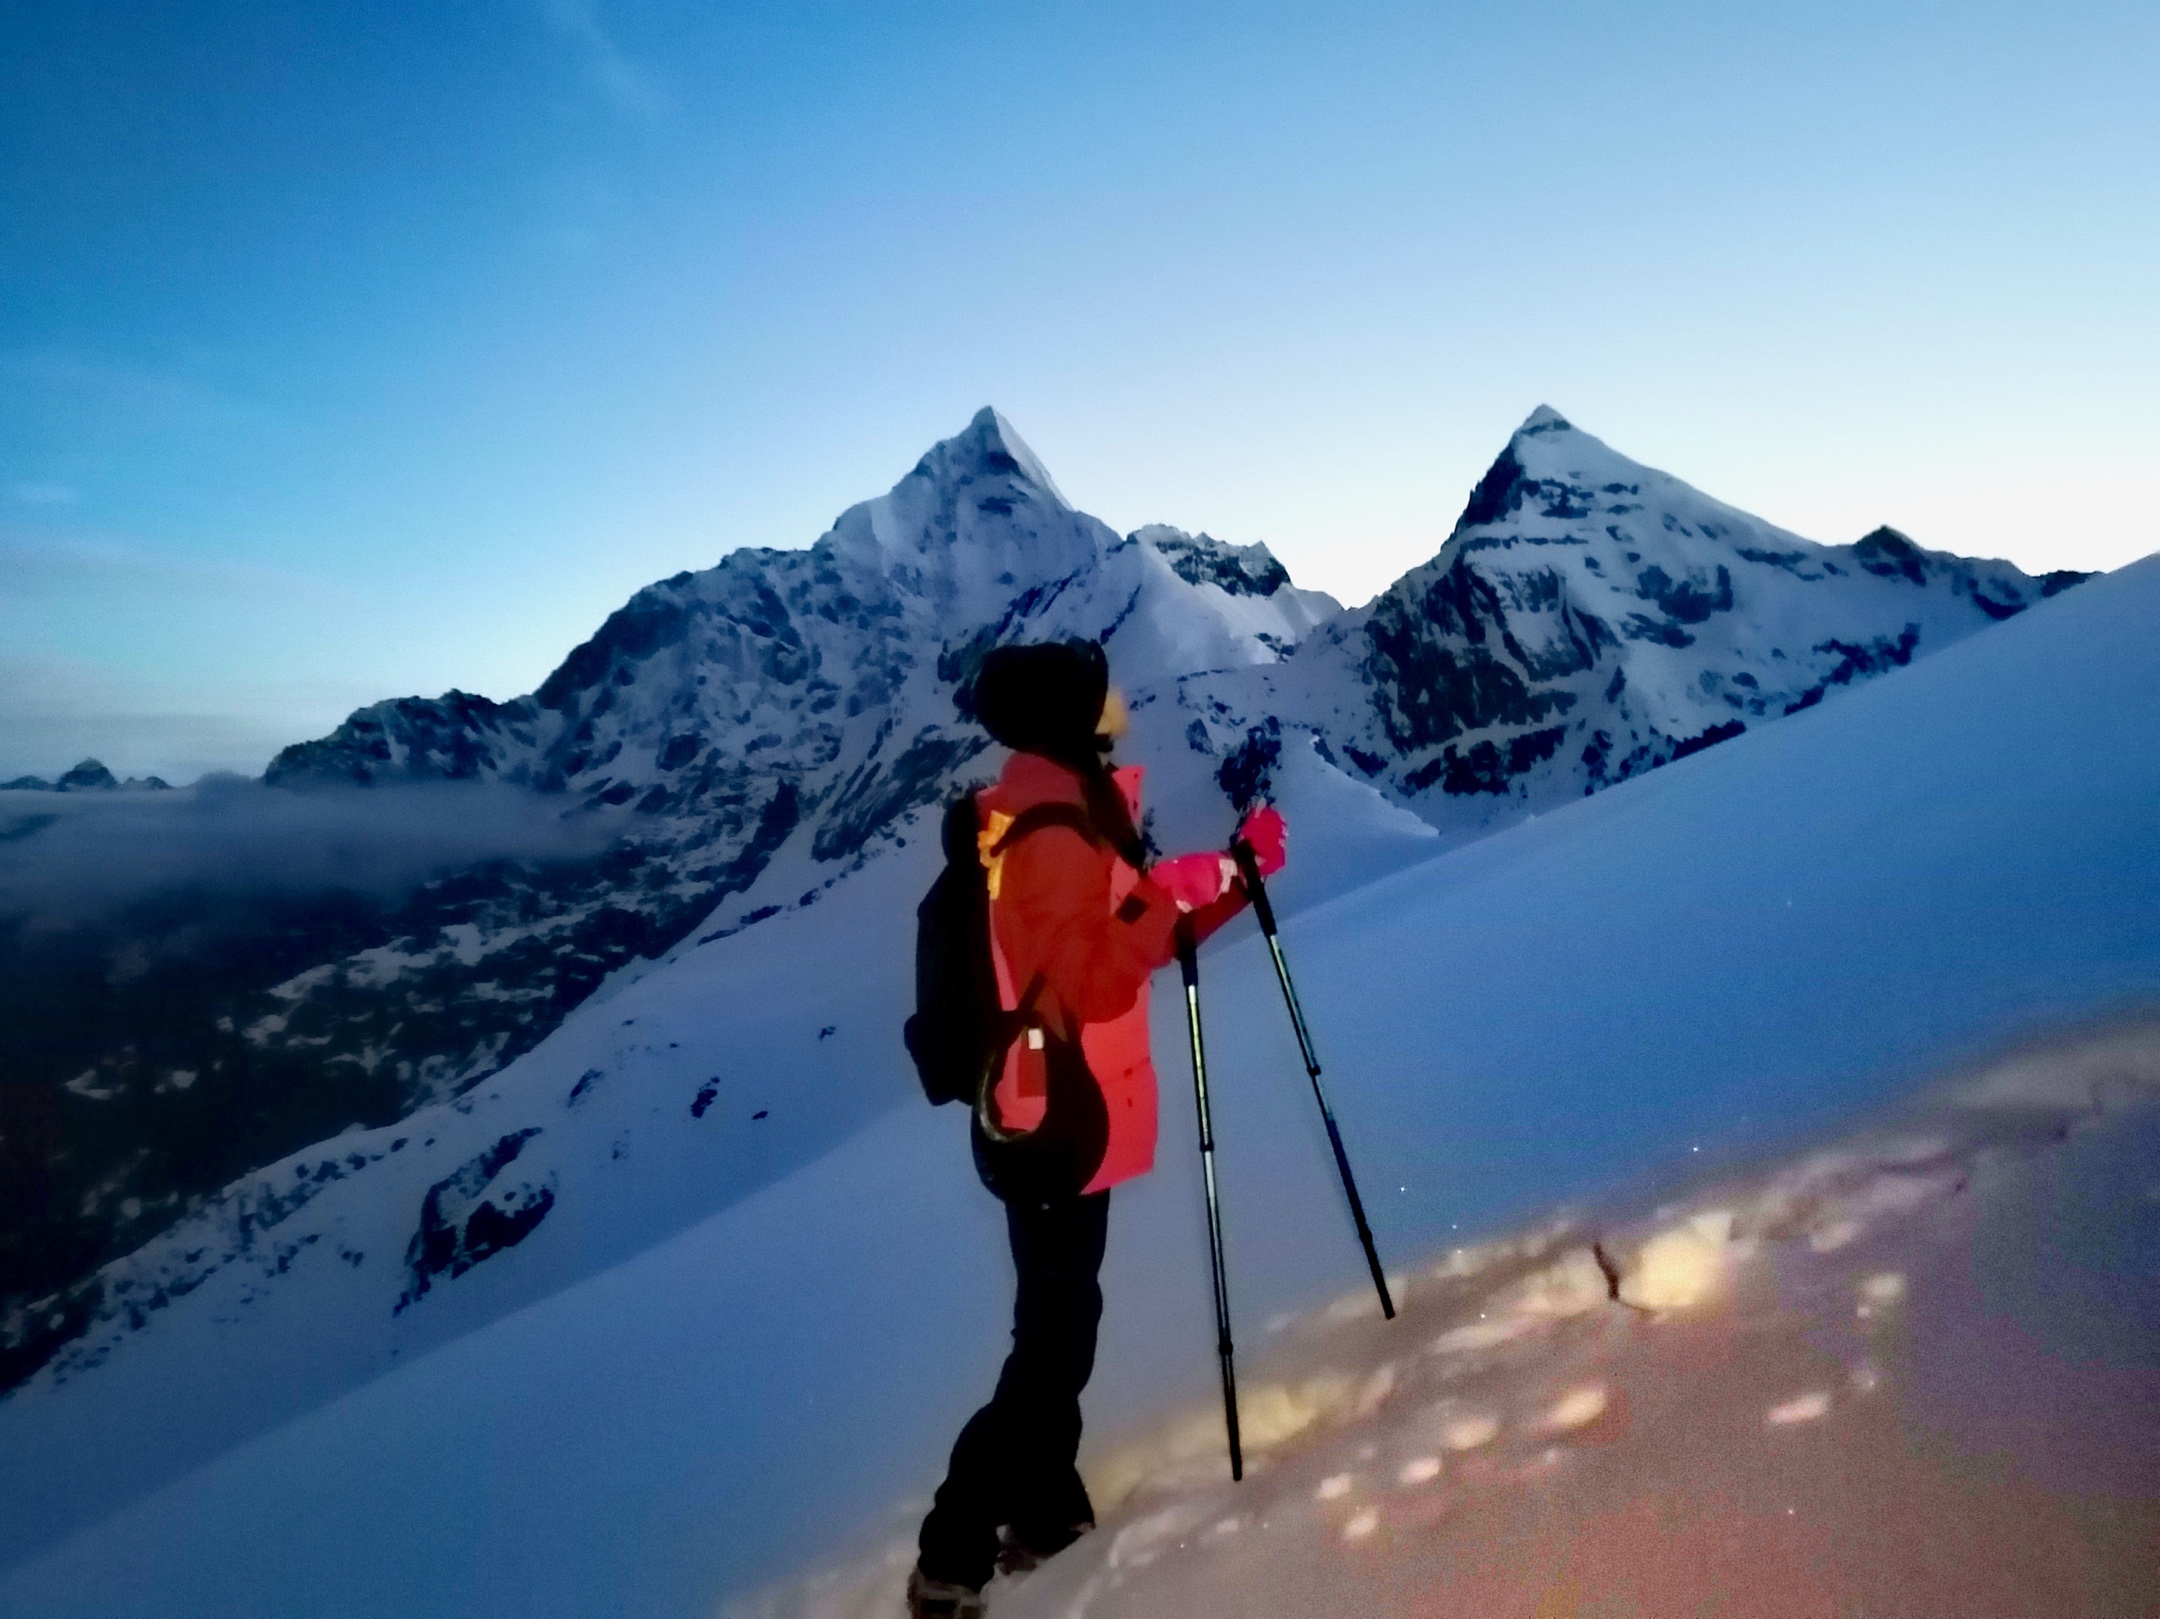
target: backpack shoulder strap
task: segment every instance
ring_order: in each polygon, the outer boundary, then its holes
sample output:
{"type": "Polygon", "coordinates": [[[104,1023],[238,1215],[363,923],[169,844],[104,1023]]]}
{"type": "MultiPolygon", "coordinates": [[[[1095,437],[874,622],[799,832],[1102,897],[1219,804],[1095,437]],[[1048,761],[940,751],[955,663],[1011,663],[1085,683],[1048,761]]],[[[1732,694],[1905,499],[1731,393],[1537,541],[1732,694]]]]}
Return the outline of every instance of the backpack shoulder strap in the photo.
{"type": "Polygon", "coordinates": [[[1053,826],[1064,826],[1079,833],[1092,845],[1099,846],[1104,842],[1086,808],[1067,802],[1053,801],[1031,807],[1012,819],[988,850],[994,856],[1000,856],[1033,832],[1053,826]]]}
{"type": "Polygon", "coordinates": [[[1077,832],[1093,846],[1100,847],[1104,840],[1084,807],[1067,802],[1049,802],[1031,807],[1014,817],[995,811],[977,837],[978,858],[988,874],[988,894],[994,901],[1000,894],[1003,860],[1011,848],[1034,832],[1058,825],[1077,832]]]}

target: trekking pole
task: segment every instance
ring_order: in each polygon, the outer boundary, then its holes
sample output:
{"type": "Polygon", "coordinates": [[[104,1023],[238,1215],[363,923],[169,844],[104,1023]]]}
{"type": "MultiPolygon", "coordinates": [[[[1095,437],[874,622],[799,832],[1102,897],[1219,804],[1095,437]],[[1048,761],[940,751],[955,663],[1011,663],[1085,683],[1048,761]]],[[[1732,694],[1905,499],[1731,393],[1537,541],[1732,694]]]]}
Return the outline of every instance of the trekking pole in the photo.
{"type": "Polygon", "coordinates": [[[1332,1107],[1322,1085],[1320,1067],[1279,940],[1274,915],[1252,846],[1241,838],[1233,841],[1232,851],[1267,943],[1317,1104],[1321,1112],[1358,1235],[1386,1319],[1393,1319],[1396,1312],[1332,1107]]]}
{"type": "Polygon", "coordinates": [[[1189,922],[1181,919],[1177,926],[1176,943],[1184,987],[1208,1217],[1215,1312],[1232,1481],[1242,1479],[1242,1454],[1236,1391],[1233,1348],[1209,1101],[1199,1007],[1196,947],[1189,922]]]}

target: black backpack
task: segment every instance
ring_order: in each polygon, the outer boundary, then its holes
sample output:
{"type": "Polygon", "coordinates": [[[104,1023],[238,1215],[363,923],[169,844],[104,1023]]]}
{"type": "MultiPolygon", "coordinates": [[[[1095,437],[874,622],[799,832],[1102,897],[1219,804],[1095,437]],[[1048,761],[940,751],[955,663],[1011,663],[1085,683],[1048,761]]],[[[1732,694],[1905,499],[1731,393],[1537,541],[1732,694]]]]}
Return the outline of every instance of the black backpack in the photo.
{"type": "MultiPolygon", "coordinates": [[[[988,875],[979,850],[976,796],[969,790],[947,805],[941,831],[946,864],[918,907],[917,1010],[904,1024],[903,1037],[929,1101],[939,1105],[959,1100],[982,1112],[985,1095],[1002,1070],[1006,1051],[1026,1025],[1043,984],[1039,975],[1027,987],[1016,1010],[1001,1006],[990,942],[988,875]]],[[[1093,842],[1101,841],[1084,809],[1067,802],[1034,806],[1014,819],[992,852],[1000,855],[1037,830],[1053,825],[1069,826],[1093,842]]]]}

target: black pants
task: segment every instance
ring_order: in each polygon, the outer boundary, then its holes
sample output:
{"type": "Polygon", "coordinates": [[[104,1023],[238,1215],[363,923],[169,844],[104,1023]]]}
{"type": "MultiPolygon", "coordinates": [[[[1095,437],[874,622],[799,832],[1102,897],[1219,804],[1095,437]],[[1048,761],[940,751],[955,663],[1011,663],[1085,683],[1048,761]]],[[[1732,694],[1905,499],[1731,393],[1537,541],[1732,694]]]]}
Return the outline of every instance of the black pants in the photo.
{"type": "Polygon", "coordinates": [[[1012,1344],[992,1399],[966,1423],[952,1451],[949,1470],[920,1533],[920,1565],[926,1577],[980,1589],[993,1574],[1000,1526],[1011,1525],[1018,1540],[1036,1547],[1055,1547],[1075,1525],[1092,1523],[1093,1510],[1074,1464],[1081,1432],[1080,1394],[1091,1374],[1103,1299],[1097,1275],[1104,1255],[1109,1192],[1088,1195],[1007,1201],[1006,1215],[1017,1280],[1012,1344]]]}

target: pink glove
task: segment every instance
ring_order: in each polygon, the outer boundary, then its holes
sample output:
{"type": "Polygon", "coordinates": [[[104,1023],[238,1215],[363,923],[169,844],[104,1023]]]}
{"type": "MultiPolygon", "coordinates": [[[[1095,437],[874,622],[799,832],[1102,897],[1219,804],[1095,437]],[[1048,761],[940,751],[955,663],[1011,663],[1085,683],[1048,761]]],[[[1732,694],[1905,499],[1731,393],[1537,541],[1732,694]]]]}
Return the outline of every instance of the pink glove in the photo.
{"type": "Polygon", "coordinates": [[[1150,879],[1169,894],[1180,910],[1187,912],[1206,906],[1222,896],[1235,876],[1235,864],[1226,856],[1203,852],[1184,855],[1157,862],[1148,870],[1150,879]]]}
{"type": "Polygon", "coordinates": [[[1264,806],[1249,815],[1237,831],[1236,840],[1250,846],[1253,850],[1258,870],[1263,878],[1273,875],[1283,867],[1286,857],[1286,824],[1279,811],[1272,806],[1264,806]]]}

